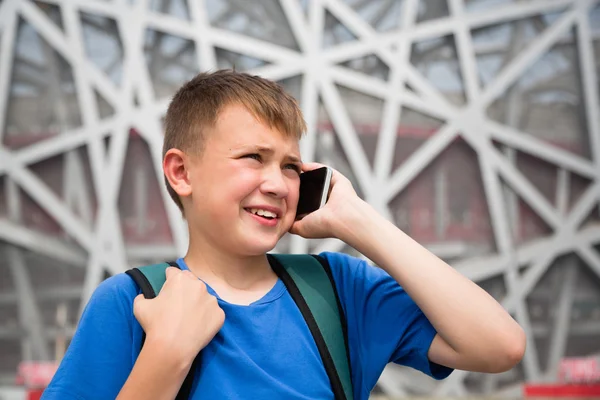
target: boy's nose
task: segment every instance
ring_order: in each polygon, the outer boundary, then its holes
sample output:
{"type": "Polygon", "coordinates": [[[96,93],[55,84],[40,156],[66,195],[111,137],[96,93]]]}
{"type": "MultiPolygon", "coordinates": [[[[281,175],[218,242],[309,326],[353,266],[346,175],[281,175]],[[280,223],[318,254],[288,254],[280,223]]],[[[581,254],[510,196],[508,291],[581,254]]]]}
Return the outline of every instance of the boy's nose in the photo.
{"type": "Polygon", "coordinates": [[[287,196],[289,191],[288,187],[283,174],[280,168],[271,168],[265,171],[264,178],[261,187],[261,191],[266,194],[279,198],[283,198],[287,196]]]}

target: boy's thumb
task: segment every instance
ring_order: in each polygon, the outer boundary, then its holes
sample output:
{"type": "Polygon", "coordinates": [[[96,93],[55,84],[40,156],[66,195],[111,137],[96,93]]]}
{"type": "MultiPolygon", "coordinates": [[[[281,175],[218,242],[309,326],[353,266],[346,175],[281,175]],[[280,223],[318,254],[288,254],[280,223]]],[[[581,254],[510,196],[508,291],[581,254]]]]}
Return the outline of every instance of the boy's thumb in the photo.
{"type": "Polygon", "coordinates": [[[143,294],[138,294],[134,299],[133,304],[134,314],[136,311],[139,312],[141,307],[143,307],[143,304],[146,300],[143,294]]]}
{"type": "Polygon", "coordinates": [[[301,220],[297,221],[295,221],[292,225],[289,231],[289,232],[293,234],[302,236],[302,229],[303,225],[301,220]]]}

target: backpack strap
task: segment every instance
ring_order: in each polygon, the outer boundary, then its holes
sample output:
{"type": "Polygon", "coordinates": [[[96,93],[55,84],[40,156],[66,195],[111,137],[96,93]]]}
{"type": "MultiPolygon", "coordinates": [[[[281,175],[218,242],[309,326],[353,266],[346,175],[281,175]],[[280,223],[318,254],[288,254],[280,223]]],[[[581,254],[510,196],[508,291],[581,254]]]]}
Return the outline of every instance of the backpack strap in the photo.
{"type": "MultiPolygon", "coordinates": [[[[325,259],[319,256],[280,254],[276,255],[268,254],[269,261],[273,269],[285,285],[302,314],[316,343],[332,387],[335,400],[353,400],[353,395],[349,356],[346,321],[329,265],[325,259]]],[[[140,288],[145,298],[154,299],[166,281],[165,270],[170,266],[180,268],[175,261],[130,269],[126,272],[140,288]]],[[[187,400],[191,392],[196,367],[199,363],[200,353],[194,360],[175,400],[187,400]]],[[[142,347],[145,341],[145,333],[142,334],[142,347]]]]}
{"type": "MultiPolygon", "coordinates": [[[[142,290],[142,293],[146,299],[153,299],[160,291],[166,280],[166,269],[170,266],[180,269],[176,262],[167,262],[163,263],[145,266],[131,269],[126,272],[142,290]]],[[[200,354],[198,354],[194,360],[182,385],[176,397],[176,400],[187,400],[190,395],[193,382],[195,369],[199,362],[200,354]]],[[[142,335],[142,346],[144,345],[146,336],[145,331],[142,335]]]]}
{"type": "Polygon", "coordinates": [[[319,256],[282,254],[276,255],[268,254],[272,268],[283,282],[300,310],[308,326],[315,341],[333,390],[335,400],[353,400],[353,394],[348,346],[346,321],[329,265],[325,259],[319,256]]]}

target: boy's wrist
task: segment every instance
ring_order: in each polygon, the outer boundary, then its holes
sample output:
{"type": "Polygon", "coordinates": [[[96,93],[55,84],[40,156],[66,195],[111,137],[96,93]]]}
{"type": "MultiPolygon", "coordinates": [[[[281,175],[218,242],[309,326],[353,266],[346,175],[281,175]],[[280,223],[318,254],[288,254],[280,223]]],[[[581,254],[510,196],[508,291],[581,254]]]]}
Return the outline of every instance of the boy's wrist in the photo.
{"type": "Polygon", "coordinates": [[[360,244],[362,235],[368,234],[370,224],[380,217],[376,210],[369,204],[357,196],[355,199],[348,202],[345,207],[341,216],[334,221],[332,229],[335,237],[343,241],[354,248],[360,244]]]}
{"type": "Polygon", "coordinates": [[[181,373],[185,375],[191,366],[196,355],[177,346],[159,337],[146,337],[142,352],[147,348],[147,352],[151,354],[154,359],[159,360],[165,369],[177,373],[181,373]]]}

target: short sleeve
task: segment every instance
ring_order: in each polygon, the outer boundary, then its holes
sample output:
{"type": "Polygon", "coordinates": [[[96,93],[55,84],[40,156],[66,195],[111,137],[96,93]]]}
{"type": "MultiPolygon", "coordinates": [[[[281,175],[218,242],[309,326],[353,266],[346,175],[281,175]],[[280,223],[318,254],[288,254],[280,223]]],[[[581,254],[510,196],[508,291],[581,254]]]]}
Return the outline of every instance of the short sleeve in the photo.
{"type": "Polygon", "coordinates": [[[370,389],[375,385],[386,364],[392,362],[414,368],[436,379],[443,379],[451,373],[452,369],[430,362],[427,355],[432,342],[437,332],[417,305],[394,279],[382,269],[371,265],[360,259],[339,253],[322,253],[329,263],[339,296],[346,316],[348,328],[348,338],[353,368],[359,367],[361,371],[353,371],[353,380],[359,373],[362,383],[370,389]]]}
{"type": "Polygon", "coordinates": [[[137,294],[137,288],[131,279],[126,274],[119,274],[106,280],[98,286],[87,304],[73,338],[63,359],[55,375],[43,395],[43,400],[64,399],[101,399],[116,398],[129,375],[134,363],[134,352],[132,339],[134,335],[133,299],[137,294]]]}

